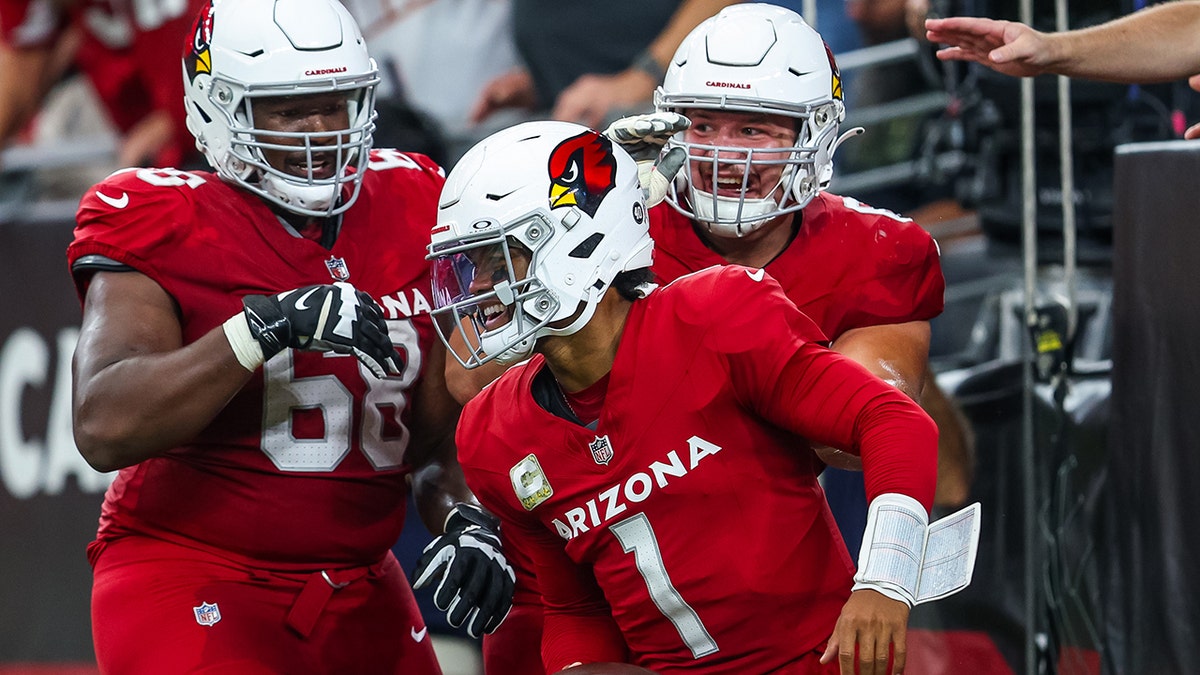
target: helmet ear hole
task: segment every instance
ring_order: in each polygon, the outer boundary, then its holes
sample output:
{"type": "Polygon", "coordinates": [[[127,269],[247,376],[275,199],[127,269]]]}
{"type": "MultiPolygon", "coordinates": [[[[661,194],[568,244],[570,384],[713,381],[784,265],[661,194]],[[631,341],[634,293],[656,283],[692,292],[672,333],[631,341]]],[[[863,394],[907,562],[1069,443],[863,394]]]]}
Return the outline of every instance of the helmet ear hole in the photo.
{"type": "Polygon", "coordinates": [[[591,256],[604,237],[603,233],[597,232],[591,235],[568,253],[568,256],[572,258],[587,259],[591,256]]]}

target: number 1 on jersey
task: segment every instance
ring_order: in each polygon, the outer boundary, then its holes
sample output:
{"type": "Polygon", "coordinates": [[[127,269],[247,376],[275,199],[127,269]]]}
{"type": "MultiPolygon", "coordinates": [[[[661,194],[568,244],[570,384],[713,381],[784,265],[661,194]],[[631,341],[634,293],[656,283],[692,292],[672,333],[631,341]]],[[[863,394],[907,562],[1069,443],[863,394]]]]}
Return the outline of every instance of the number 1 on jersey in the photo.
{"type": "Polygon", "coordinates": [[[633,552],[636,566],[646,583],[650,597],[662,614],[672,623],[695,659],[717,652],[719,648],[693,608],[689,606],[672,584],[667,572],[655,534],[645,514],[640,513],[614,524],[609,528],[617,538],[625,553],[633,552]]]}

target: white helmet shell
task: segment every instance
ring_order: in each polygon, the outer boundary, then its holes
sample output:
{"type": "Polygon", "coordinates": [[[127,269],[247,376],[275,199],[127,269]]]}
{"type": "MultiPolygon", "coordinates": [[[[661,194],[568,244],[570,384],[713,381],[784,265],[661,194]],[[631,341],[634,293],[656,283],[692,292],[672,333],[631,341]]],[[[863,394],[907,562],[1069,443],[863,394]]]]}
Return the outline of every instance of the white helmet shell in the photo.
{"type": "Polygon", "coordinates": [[[374,92],[379,79],[375,62],[368,55],[362,35],[344,6],[336,0],[213,0],[201,10],[184,52],[183,67],[187,127],[210,164],[223,179],[231,182],[290,212],[310,216],[330,216],[348,209],[356,198],[368,157],[374,125],[374,92]],[[346,94],[350,122],[347,129],[312,133],[270,131],[254,127],[253,107],[254,99],[327,93],[338,92],[346,94]],[[310,167],[307,176],[295,176],[270,165],[263,155],[263,149],[331,153],[336,168],[330,178],[317,178],[310,167]]]}
{"type": "Polygon", "coordinates": [[[584,326],[618,273],[651,266],[653,244],[648,231],[648,220],[634,160],[606,137],[586,127],[570,123],[544,121],[519,124],[484,139],[465,154],[450,173],[442,192],[429,255],[434,262],[434,298],[439,332],[448,346],[450,331],[461,330],[470,353],[454,355],[469,369],[494,359],[507,364],[529,356],[537,339],[546,335],[570,335],[584,326]],[[496,328],[485,327],[484,307],[498,308],[497,302],[509,312],[509,320],[496,328]],[[475,289],[476,275],[493,271],[484,265],[484,259],[497,264],[489,288],[475,289]],[[517,255],[528,255],[527,271],[512,263],[517,255]]]}
{"type": "Polygon", "coordinates": [[[701,145],[687,142],[687,131],[679,133],[669,144],[688,150],[688,164],[681,170],[668,199],[679,211],[708,225],[713,232],[725,236],[743,236],[782,214],[801,210],[832,178],[832,158],[844,112],[842,81],[832,54],[820,36],[796,12],[764,3],[744,3],[729,7],[697,26],[680,45],[654,98],[657,110],[683,113],[695,109],[783,115],[797,119],[797,140],[792,148],[772,149],[701,145]],[[747,198],[744,187],[740,197],[720,197],[690,185],[692,163],[721,161],[748,165],[786,165],[779,186],[766,198],[747,198]]]}

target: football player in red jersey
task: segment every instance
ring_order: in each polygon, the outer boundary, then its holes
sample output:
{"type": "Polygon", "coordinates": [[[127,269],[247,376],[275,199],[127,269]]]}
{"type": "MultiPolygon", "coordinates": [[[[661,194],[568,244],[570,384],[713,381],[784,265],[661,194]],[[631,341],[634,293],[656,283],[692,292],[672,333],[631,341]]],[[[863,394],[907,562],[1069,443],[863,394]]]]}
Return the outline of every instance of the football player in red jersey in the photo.
{"type": "MultiPolygon", "coordinates": [[[[696,28],[682,44],[670,66],[658,98],[659,113],[618,121],[606,133],[641,157],[656,158],[664,142],[687,152],[688,162],[664,203],[650,209],[650,230],[656,249],[653,271],[662,283],[714,265],[735,263],[764,268],[780,282],[786,295],[832,339],[832,347],[924,403],[940,426],[938,504],[957,505],[965,503],[970,477],[970,433],[927,371],[931,319],[942,311],[944,286],[936,245],[927,232],[911,220],[818,189],[828,182],[844,110],[839,75],[822,39],[794,13],[762,2],[732,6],[696,28]]],[[[540,624],[537,583],[518,549],[505,548],[519,576],[514,607],[503,627],[484,638],[484,655],[492,673],[536,673],[533,651],[540,624]]],[[[453,359],[448,362],[447,379],[457,399],[465,402],[505,368],[495,363],[467,371],[453,359]]],[[[861,469],[858,458],[833,448],[819,448],[822,459],[840,468],[861,469]]],[[[853,503],[862,500],[861,479],[842,472],[838,482],[853,503]]]]}
{"type": "MultiPolygon", "coordinates": [[[[466,405],[458,430],[459,457],[468,482],[485,507],[500,517],[505,540],[529,556],[545,606],[542,655],[547,673],[581,663],[627,661],[659,673],[852,673],[877,674],[904,670],[906,621],[915,590],[855,569],[829,513],[806,438],[861,455],[873,517],[927,519],[936,477],[936,427],[914,401],[849,359],[824,347],[825,337],[763,269],[735,265],[713,266],[656,288],[650,268],[653,248],[635,161],[605,136],[571,123],[538,122],[519,125],[487,138],[463,157],[446,180],[431,248],[439,330],[446,341],[459,332],[455,357],[468,369],[495,360],[517,363],[466,405]]],[[[922,546],[924,526],[864,545],[859,568],[889,545],[915,550],[922,546]]]]}
{"type": "Polygon", "coordinates": [[[116,159],[121,167],[153,162],[157,166],[176,166],[197,159],[194,140],[185,127],[183,111],[178,104],[183,95],[176,62],[163,56],[175,53],[203,0],[0,0],[0,147],[13,137],[37,110],[46,92],[57,82],[69,61],[62,58],[64,50],[70,51],[75,65],[87,78],[109,118],[122,136],[116,159]]]}
{"type": "Polygon", "coordinates": [[[113,174],[84,195],[67,257],[85,309],[74,365],[74,433],[80,452],[97,470],[120,470],[104,499],[97,538],[88,549],[94,572],[92,606],[95,648],[101,671],[119,673],[238,672],[440,673],[410,588],[390,549],[399,536],[410,488],[428,528],[443,535],[429,553],[440,596],[450,596],[450,621],[480,635],[504,618],[513,576],[499,551],[494,520],[474,503],[455,459],[452,433],[460,410],[444,386],[445,349],[433,334],[426,253],[444,171],[423,156],[371,149],[377,69],[347,11],[336,0],[217,0],[199,13],[183,60],[188,126],[216,173],[134,168],[113,174]]]}

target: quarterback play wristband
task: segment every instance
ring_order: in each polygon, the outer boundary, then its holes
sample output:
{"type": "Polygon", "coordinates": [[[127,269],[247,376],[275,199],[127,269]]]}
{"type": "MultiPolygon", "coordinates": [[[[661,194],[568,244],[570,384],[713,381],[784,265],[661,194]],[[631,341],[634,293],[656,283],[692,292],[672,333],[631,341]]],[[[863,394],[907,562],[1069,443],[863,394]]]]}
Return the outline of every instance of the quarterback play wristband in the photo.
{"type": "Polygon", "coordinates": [[[899,493],[885,493],[875,498],[870,504],[866,529],[864,533],[853,590],[871,589],[895,600],[902,601],[911,607],[915,604],[922,570],[928,527],[928,518],[923,506],[914,498],[899,493]]]}
{"type": "Polygon", "coordinates": [[[225,335],[240,365],[252,372],[262,365],[265,359],[261,345],[251,334],[244,312],[239,312],[226,321],[222,326],[225,335]]]}

